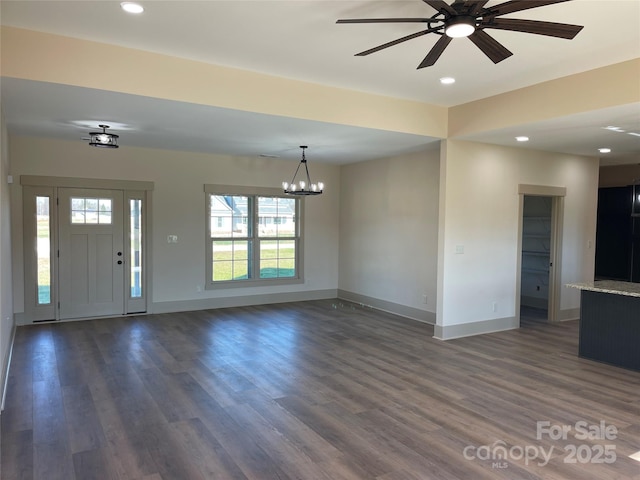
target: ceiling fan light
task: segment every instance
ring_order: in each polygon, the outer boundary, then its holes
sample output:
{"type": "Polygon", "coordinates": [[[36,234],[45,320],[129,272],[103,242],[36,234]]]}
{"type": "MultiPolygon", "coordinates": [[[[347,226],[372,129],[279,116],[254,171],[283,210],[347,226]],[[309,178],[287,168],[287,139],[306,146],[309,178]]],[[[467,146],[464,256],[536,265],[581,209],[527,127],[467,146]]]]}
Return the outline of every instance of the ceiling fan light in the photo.
{"type": "Polygon", "coordinates": [[[476,30],[475,23],[475,18],[468,16],[457,16],[452,18],[448,21],[445,26],[445,34],[452,38],[461,38],[470,36],[476,30]]]}

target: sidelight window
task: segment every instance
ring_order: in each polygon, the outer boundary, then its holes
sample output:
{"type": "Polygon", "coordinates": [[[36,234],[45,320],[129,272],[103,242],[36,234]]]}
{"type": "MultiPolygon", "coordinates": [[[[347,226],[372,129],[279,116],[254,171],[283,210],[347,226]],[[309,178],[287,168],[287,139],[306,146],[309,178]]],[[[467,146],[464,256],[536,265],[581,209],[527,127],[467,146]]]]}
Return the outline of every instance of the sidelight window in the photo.
{"type": "Polygon", "coordinates": [[[37,284],[37,292],[36,299],[38,305],[47,305],[52,303],[51,292],[51,274],[52,270],[51,265],[51,198],[48,196],[36,196],[36,236],[37,284]]]}

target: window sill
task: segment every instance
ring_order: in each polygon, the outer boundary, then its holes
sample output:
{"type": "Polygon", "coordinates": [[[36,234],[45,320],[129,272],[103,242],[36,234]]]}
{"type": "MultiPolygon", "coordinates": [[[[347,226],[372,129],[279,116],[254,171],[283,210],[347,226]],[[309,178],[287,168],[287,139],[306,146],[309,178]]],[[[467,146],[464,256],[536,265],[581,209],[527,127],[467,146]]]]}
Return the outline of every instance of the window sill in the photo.
{"type": "Polygon", "coordinates": [[[205,284],[205,290],[217,290],[233,288],[247,288],[264,287],[286,285],[303,284],[305,279],[299,278],[276,278],[274,279],[257,279],[241,280],[223,281],[205,284]]]}

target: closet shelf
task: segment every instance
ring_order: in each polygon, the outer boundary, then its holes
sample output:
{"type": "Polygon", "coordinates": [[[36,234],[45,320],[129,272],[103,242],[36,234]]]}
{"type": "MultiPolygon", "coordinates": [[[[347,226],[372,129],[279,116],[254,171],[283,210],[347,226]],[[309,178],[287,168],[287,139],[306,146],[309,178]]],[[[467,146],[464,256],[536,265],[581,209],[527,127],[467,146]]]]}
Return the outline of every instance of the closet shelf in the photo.
{"type": "Polygon", "coordinates": [[[549,251],[538,251],[524,250],[521,252],[525,255],[536,256],[542,257],[546,257],[548,258],[550,254],[549,251]]]}
{"type": "Polygon", "coordinates": [[[549,275],[549,271],[548,269],[528,268],[522,268],[522,272],[536,274],[540,274],[549,275]]]}

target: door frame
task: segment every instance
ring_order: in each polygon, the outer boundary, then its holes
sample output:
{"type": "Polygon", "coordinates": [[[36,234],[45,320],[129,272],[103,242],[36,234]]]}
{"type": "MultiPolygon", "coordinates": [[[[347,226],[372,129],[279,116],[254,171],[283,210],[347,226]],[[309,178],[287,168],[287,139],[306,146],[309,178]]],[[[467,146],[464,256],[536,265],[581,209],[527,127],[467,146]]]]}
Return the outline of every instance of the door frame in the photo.
{"type": "MultiPolygon", "coordinates": [[[[130,293],[125,290],[124,308],[125,314],[132,314],[148,312],[151,305],[152,278],[151,269],[153,255],[151,238],[152,224],[152,192],[154,188],[154,182],[110,179],[90,179],[86,178],[21,175],[20,184],[23,188],[23,237],[24,259],[24,300],[25,324],[43,321],[60,321],[58,278],[58,262],[56,253],[59,249],[58,226],[58,208],[50,208],[51,226],[51,265],[52,271],[51,286],[52,304],[45,307],[39,305],[29,293],[35,291],[37,278],[34,274],[34,265],[38,262],[35,258],[36,253],[31,244],[33,242],[35,229],[30,224],[29,220],[32,213],[29,209],[33,203],[29,197],[44,191],[50,193],[53,203],[58,197],[58,188],[98,189],[123,191],[125,212],[130,199],[143,199],[143,249],[142,274],[144,293],[142,298],[131,299],[130,293]]],[[[125,233],[125,239],[129,231],[128,220],[129,216],[125,215],[124,221],[125,233]]],[[[130,259],[128,253],[125,258],[128,266],[130,259]]],[[[125,286],[130,284],[125,274],[125,286]]],[[[125,248],[125,253],[130,249],[125,248]]]]}
{"type": "Polygon", "coordinates": [[[548,323],[560,321],[560,298],[562,255],[562,246],[564,218],[564,200],[566,196],[566,187],[560,187],[539,185],[519,184],[518,189],[519,202],[518,225],[518,240],[515,311],[518,324],[520,324],[521,289],[522,267],[523,223],[524,196],[541,196],[550,197],[552,201],[551,212],[550,254],[549,259],[550,264],[548,306],[548,323]]]}

